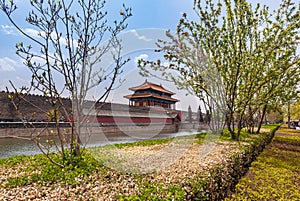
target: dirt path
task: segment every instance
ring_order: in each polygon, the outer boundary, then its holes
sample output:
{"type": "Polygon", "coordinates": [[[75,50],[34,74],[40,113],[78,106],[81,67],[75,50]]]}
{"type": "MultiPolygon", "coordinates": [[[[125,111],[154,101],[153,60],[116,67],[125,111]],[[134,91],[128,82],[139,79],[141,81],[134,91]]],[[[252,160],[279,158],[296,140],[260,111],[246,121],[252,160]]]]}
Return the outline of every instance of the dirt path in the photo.
{"type": "Polygon", "coordinates": [[[251,165],[251,166],[248,172],[240,181],[236,187],[236,193],[225,200],[296,200],[300,200],[300,130],[290,129],[283,125],[276,133],[272,141],[251,165]]]}

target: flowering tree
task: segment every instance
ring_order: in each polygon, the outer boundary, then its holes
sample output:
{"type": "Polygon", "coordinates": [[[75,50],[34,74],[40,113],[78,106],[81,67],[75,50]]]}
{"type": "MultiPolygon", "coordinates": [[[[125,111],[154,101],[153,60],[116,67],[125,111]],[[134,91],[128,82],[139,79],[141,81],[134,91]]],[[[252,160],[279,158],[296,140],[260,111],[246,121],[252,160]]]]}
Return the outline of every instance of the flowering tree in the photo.
{"type": "Polygon", "coordinates": [[[190,21],[185,13],[180,20],[175,34],[166,33],[170,40],[166,41],[159,40],[157,44],[159,52],[163,52],[165,59],[169,61],[169,65],[162,65],[160,60],[155,62],[151,61],[140,61],[140,66],[145,75],[149,72],[146,67],[150,65],[154,70],[162,70],[163,75],[170,77],[178,86],[188,88],[200,97],[208,105],[213,116],[212,120],[219,120],[226,123],[228,129],[231,134],[232,139],[239,139],[242,125],[250,119],[256,116],[258,111],[276,100],[288,90],[295,87],[299,80],[299,55],[297,55],[297,48],[299,44],[299,31],[300,21],[299,6],[289,0],[283,0],[279,9],[271,13],[268,7],[258,4],[254,7],[245,0],[222,0],[215,4],[213,0],[195,0],[194,9],[199,19],[195,21],[190,21]],[[175,77],[173,72],[177,72],[175,77]],[[225,114],[225,120],[222,119],[225,114]]]}

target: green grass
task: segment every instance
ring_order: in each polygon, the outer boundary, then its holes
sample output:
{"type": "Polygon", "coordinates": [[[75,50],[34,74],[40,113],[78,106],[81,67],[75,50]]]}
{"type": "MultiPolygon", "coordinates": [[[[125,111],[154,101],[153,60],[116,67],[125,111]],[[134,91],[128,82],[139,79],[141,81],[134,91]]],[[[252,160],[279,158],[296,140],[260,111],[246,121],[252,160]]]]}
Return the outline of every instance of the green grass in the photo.
{"type": "MultiPolygon", "coordinates": [[[[256,140],[260,140],[264,135],[263,133],[257,134],[249,134],[246,130],[242,129],[240,135],[239,142],[252,142],[256,140]],[[257,139],[258,138],[260,139],[257,139]]],[[[220,136],[220,140],[223,141],[235,141],[237,140],[232,140],[230,132],[226,129],[224,129],[222,135],[220,136]]]]}
{"type": "Polygon", "coordinates": [[[300,134],[297,136],[276,136],[274,139],[275,142],[279,142],[283,143],[290,144],[297,146],[297,145],[300,146],[300,134]]]}
{"type": "MultiPolygon", "coordinates": [[[[246,130],[248,129],[242,129],[240,135],[239,142],[247,142],[252,143],[250,142],[258,141],[265,137],[270,132],[263,133],[265,132],[258,133],[260,134],[254,133],[250,133],[246,130]]],[[[225,141],[236,141],[231,139],[231,135],[228,129],[224,129],[221,136],[220,135],[220,140],[225,141]]],[[[279,124],[269,124],[267,125],[262,125],[262,128],[272,130],[274,130],[280,126],[279,124]]],[[[237,133],[237,130],[236,131],[237,133]]]]}
{"type": "MultiPolygon", "coordinates": [[[[87,176],[105,169],[101,168],[100,162],[96,160],[88,153],[84,152],[82,156],[78,157],[74,157],[74,161],[75,165],[67,164],[63,169],[51,163],[44,155],[40,154],[32,156],[26,156],[22,155],[0,160],[0,168],[8,168],[17,170],[20,175],[14,175],[13,177],[9,177],[5,183],[5,187],[14,187],[28,185],[32,183],[38,183],[42,185],[44,183],[55,183],[59,182],[63,184],[66,184],[74,186],[81,183],[81,177],[87,176]]],[[[56,161],[61,162],[61,159],[57,156],[53,155],[53,157],[56,161]]]]}
{"type": "Polygon", "coordinates": [[[0,158],[0,165],[11,166],[17,165],[18,164],[28,159],[28,156],[24,155],[18,155],[20,156],[16,156],[8,158],[0,158]]]}
{"type": "Polygon", "coordinates": [[[199,134],[183,136],[174,137],[170,138],[166,138],[152,139],[144,140],[133,142],[123,143],[119,144],[107,145],[103,146],[103,148],[113,148],[111,147],[118,148],[130,147],[139,146],[145,146],[160,145],[167,144],[174,141],[178,142],[182,140],[184,140],[195,139],[195,143],[202,144],[204,140],[207,136],[207,133],[199,133],[199,134]]]}
{"type": "Polygon", "coordinates": [[[288,130],[289,134],[284,134],[287,129],[281,128],[277,132],[279,136],[275,136],[272,143],[260,154],[256,161],[252,163],[249,171],[246,176],[242,178],[236,187],[236,193],[232,195],[232,198],[226,200],[300,200],[300,150],[299,146],[295,145],[294,142],[298,142],[300,139],[300,133],[296,136],[288,136],[297,131],[288,130]]]}
{"type": "Polygon", "coordinates": [[[172,141],[173,140],[175,139],[173,138],[161,138],[159,139],[142,140],[141,141],[133,142],[124,143],[111,145],[105,145],[108,146],[113,146],[117,148],[129,147],[136,146],[150,146],[160,144],[166,144],[172,141]]]}
{"type": "Polygon", "coordinates": [[[118,200],[123,201],[139,201],[143,200],[154,201],[163,201],[167,200],[172,201],[178,201],[185,200],[186,194],[185,190],[183,189],[179,186],[171,185],[166,188],[163,188],[163,185],[158,183],[153,183],[145,182],[141,185],[144,187],[140,189],[140,194],[136,195],[131,195],[127,196],[121,195],[118,196],[118,200]]]}
{"type": "Polygon", "coordinates": [[[281,125],[279,124],[264,124],[263,123],[262,128],[268,129],[272,129],[271,130],[281,125]]]}

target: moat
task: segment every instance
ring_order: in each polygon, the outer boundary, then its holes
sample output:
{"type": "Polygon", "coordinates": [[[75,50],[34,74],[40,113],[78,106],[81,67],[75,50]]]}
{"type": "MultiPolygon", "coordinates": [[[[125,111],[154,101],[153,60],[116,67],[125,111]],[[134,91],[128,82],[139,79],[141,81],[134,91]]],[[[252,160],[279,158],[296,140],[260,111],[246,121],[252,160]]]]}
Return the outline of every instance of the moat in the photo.
{"type": "MultiPolygon", "coordinates": [[[[138,141],[147,139],[168,138],[179,136],[192,135],[201,132],[196,130],[180,130],[179,132],[173,133],[169,133],[154,135],[148,134],[150,135],[144,134],[140,139],[139,137],[122,134],[123,135],[117,134],[107,136],[103,135],[92,135],[87,143],[87,147],[100,146],[111,144],[118,144],[122,143],[138,141]]],[[[5,158],[13,156],[22,155],[20,154],[28,155],[32,155],[41,153],[37,146],[31,141],[21,139],[9,138],[0,139],[0,158],[5,158]]]]}

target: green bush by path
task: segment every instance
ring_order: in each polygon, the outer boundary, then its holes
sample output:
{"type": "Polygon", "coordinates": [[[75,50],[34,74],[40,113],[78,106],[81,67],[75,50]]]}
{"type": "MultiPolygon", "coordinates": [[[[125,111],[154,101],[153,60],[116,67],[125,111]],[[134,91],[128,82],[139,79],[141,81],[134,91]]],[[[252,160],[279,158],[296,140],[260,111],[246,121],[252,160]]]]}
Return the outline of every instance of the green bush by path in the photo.
{"type": "Polygon", "coordinates": [[[226,200],[295,200],[300,200],[300,147],[298,143],[300,139],[300,131],[284,128],[280,128],[276,134],[272,143],[258,156],[256,161],[252,163],[249,171],[245,177],[241,179],[236,188],[236,193],[226,200]]]}

